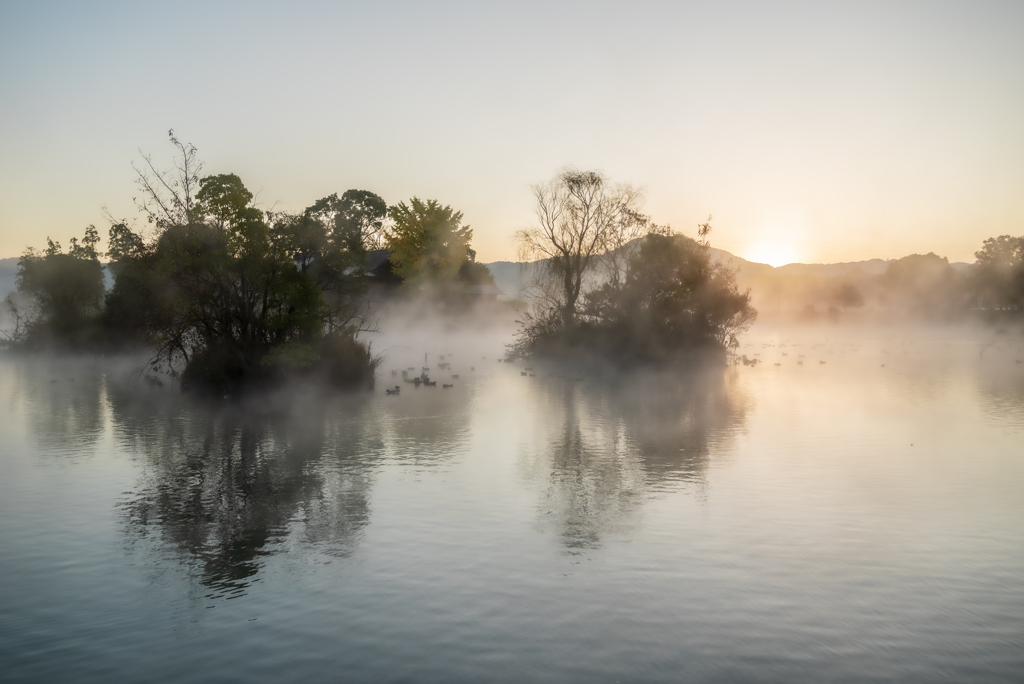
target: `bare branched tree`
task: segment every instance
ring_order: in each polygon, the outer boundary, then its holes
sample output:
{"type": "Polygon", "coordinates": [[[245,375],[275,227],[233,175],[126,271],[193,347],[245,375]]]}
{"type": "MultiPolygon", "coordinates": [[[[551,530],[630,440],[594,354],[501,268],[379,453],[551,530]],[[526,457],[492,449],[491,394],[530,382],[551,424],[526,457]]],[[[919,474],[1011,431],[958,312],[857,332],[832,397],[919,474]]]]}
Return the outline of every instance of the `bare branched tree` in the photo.
{"type": "Polygon", "coordinates": [[[150,223],[161,229],[171,226],[190,225],[193,221],[197,193],[200,187],[200,181],[203,164],[194,145],[180,142],[172,129],[168,131],[169,140],[178,150],[173,169],[160,171],[153,163],[152,156],[140,152],[144,162],[142,166],[131,165],[136,173],[136,184],[142,193],[133,199],[137,207],[150,223]]]}
{"type": "Polygon", "coordinates": [[[606,254],[629,241],[633,232],[639,237],[645,218],[637,211],[642,198],[639,191],[628,185],[610,183],[600,172],[567,168],[547,183],[534,186],[533,193],[536,200],[536,225],[517,232],[516,238],[520,260],[543,260],[547,287],[539,287],[548,299],[557,300],[563,325],[568,328],[575,324],[582,290],[586,277],[606,254]]]}

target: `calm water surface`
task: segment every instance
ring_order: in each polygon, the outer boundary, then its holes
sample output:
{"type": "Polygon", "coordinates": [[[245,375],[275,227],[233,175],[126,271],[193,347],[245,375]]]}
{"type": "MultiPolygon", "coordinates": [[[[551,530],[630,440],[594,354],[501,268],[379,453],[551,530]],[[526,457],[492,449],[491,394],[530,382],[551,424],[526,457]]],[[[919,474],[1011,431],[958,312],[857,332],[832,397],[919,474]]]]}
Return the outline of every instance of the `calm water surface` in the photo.
{"type": "Polygon", "coordinates": [[[1024,364],[1024,339],[961,331],[845,333],[821,330],[754,330],[740,351],[763,362],[716,372],[575,380],[494,362],[501,344],[467,337],[387,345],[376,393],[351,397],[274,399],[258,406],[202,403],[169,391],[146,391],[123,383],[124,372],[108,363],[0,361],[0,680],[93,682],[238,681],[522,682],[835,681],[1003,682],[1024,680],[1024,364]],[[389,371],[424,366],[423,352],[434,378],[455,388],[414,388],[389,371]],[[437,354],[447,352],[452,370],[437,370],[437,354]],[[397,398],[382,391],[395,383],[404,388],[397,398]]]}

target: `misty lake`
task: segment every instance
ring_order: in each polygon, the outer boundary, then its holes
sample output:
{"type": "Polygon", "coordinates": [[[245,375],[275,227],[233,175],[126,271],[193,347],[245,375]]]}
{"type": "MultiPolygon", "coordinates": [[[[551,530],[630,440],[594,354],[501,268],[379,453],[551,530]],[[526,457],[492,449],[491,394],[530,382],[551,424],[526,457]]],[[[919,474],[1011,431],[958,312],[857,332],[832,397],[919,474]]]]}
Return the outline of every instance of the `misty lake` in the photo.
{"type": "Polygon", "coordinates": [[[322,398],[297,393],[250,403],[202,401],[169,388],[149,389],[125,383],[126,366],[100,360],[0,359],[0,675],[2,681],[743,682],[1007,682],[1024,678],[1024,364],[1024,340],[1014,332],[880,329],[851,332],[826,326],[804,329],[755,327],[739,352],[762,363],[703,372],[559,377],[556,370],[499,362],[500,337],[457,332],[422,343],[411,333],[373,342],[384,358],[374,393],[322,398]],[[439,384],[435,389],[405,384],[391,372],[425,367],[439,384]]]}

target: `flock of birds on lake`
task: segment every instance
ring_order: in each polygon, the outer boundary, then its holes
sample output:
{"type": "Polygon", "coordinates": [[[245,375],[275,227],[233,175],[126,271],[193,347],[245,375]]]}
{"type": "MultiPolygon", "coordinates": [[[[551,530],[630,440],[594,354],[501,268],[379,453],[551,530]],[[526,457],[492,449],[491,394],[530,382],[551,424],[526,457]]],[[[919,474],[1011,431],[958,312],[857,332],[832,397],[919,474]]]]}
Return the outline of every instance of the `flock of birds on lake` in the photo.
{"type": "MultiPolygon", "coordinates": [[[[978,347],[978,360],[985,361],[987,351],[990,357],[1013,353],[1015,364],[1021,365],[1024,349],[1015,345],[1011,339],[982,341],[978,347]]],[[[396,379],[400,376],[404,383],[419,387],[437,388],[439,382],[429,377],[430,367],[425,365],[420,368],[420,373],[415,375],[416,367],[409,367],[403,370],[391,370],[391,376],[396,379]]],[[[834,342],[820,342],[810,345],[810,349],[823,353],[844,355],[848,352],[855,353],[862,350],[863,343],[840,342],[838,348],[834,342]]],[[[777,349],[780,355],[773,365],[780,368],[789,357],[790,351],[781,350],[803,347],[802,344],[785,340],[777,343],[762,342],[759,347],[768,355],[770,349],[777,349]]],[[[765,362],[760,351],[746,354],[730,352],[731,364],[755,367],[765,362]]],[[[886,346],[893,346],[893,342],[902,347],[902,355],[921,354],[920,345],[912,340],[903,339],[898,341],[888,340],[886,346]],[[906,349],[908,341],[912,346],[906,349]]],[[[149,372],[142,372],[138,377],[151,391],[164,388],[164,381],[149,372]]],[[[437,356],[436,370],[450,372],[450,380],[459,380],[459,374],[451,372],[451,354],[437,356]]],[[[402,385],[397,384],[385,389],[386,395],[392,396],[401,394],[402,385]]],[[[536,377],[533,367],[525,367],[520,370],[521,377],[536,377]]],[[[794,360],[797,366],[803,366],[807,355],[799,352],[794,360]]],[[[559,374],[551,377],[577,382],[582,381],[583,377],[568,377],[559,374]]],[[[456,387],[454,382],[441,383],[441,388],[446,390],[456,387]]],[[[878,350],[884,356],[891,355],[888,347],[878,350]]],[[[498,358],[497,363],[512,363],[512,361],[498,358]]],[[[827,360],[819,358],[818,365],[826,365],[827,360]]],[[[172,380],[178,377],[177,373],[171,372],[170,376],[172,380]]],[[[75,382],[75,377],[67,377],[67,382],[75,382]]],[[[744,347],[753,347],[756,343],[747,343],[744,347]]],[[[943,347],[949,347],[951,342],[943,342],[943,347]]],[[[51,383],[58,383],[59,379],[51,379],[51,383]]],[[[423,356],[426,364],[429,353],[423,356]]],[[[882,369],[888,364],[880,363],[882,369]]],[[[476,371],[475,367],[470,367],[470,371],[476,371]]]]}
{"type": "MultiPolygon", "coordinates": [[[[431,380],[428,374],[430,370],[430,366],[422,366],[420,375],[411,377],[410,373],[415,373],[416,367],[409,367],[401,371],[395,370],[391,370],[391,377],[397,378],[400,371],[402,380],[406,383],[414,385],[414,387],[437,387],[437,380],[431,380]]],[[[445,371],[451,371],[451,362],[446,360],[446,355],[439,355],[437,366],[438,370],[445,371]]],[[[385,391],[386,395],[399,395],[401,391],[401,385],[396,385],[392,388],[387,388],[385,391]]],[[[442,383],[442,389],[450,389],[455,387],[454,383],[442,383]]],[[[459,374],[451,374],[451,379],[455,380],[459,379],[459,374]]],[[[475,371],[475,367],[471,367],[471,371],[475,371]]],[[[425,363],[427,356],[425,353],[425,363]]]]}
{"type": "MultiPolygon", "coordinates": [[[[1004,349],[995,339],[979,344],[979,359],[984,360],[985,351],[991,349],[1001,352],[1012,351],[1016,354],[1015,364],[1022,365],[1021,355],[1024,355],[1024,349],[1004,349]]],[[[745,354],[732,353],[732,361],[734,365],[756,366],[764,360],[759,358],[762,354],[758,352],[749,356],[745,354]]],[[[840,355],[860,351],[863,346],[859,343],[842,343],[838,351],[840,355]]],[[[776,348],[787,348],[785,341],[777,344],[767,343],[761,343],[761,349],[776,348]]],[[[906,355],[910,353],[921,354],[920,349],[903,349],[901,354],[906,355]]],[[[805,354],[799,354],[795,364],[800,366],[804,365],[805,354]]],[[[812,349],[825,347],[827,343],[818,343],[811,345],[812,349]]],[[[821,349],[829,354],[835,353],[836,349],[821,349]]],[[[890,351],[886,349],[880,349],[882,355],[889,355],[890,351]]],[[[782,359],[774,362],[774,366],[783,366],[782,359]]],[[[818,360],[819,366],[828,363],[823,358],[818,360]]],[[[905,345],[909,340],[900,340],[899,345],[905,345]]],[[[781,352],[781,357],[788,357],[788,352],[781,352]]],[[[792,347],[802,347],[802,344],[794,343],[792,347]]],[[[885,368],[887,363],[881,363],[880,367],[885,368]]],[[[747,343],[746,347],[751,347],[754,343],[747,343]]],[[[834,347],[834,343],[829,343],[828,347],[834,347]]],[[[943,346],[948,347],[950,343],[946,342],[943,346]]]]}
{"type": "MultiPolygon", "coordinates": [[[[414,375],[417,367],[411,366],[401,370],[390,370],[391,377],[395,379],[400,377],[404,383],[412,385],[416,388],[423,387],[437,387],[437,381],[430,378],[431,366],[421,366],[419,375],[414,375]]],[[[450,355],[438,355],[437,370],[442,371],[451,371],[450,355]]],[[[385,394],[389,396],[396,396],[401,394],[402,385],[396,385],[385,388],[385,394]]],[[[537,377],[533,367],[525,367],[520,372],[521,377],[537,377]]],[[[581,377],[568,377],[560,374],[551,376],[575,382],[580,382],[585,379],[581,377]]],[[[450,389],[455,387],[455,383],[442,383],[441,389],[450,389]]],[[[498,358],[497,363],[512,363],[512,361],[498,358]]],[[[451,374],[450,378],[455,381],[460,378],[459,374],[451,374]]],[[[470,367],[470,372],[475,372],[476,367],[470,367]]],[[[428,354],[428,352],[423,360],[425,364],[428,354]]],[[[488,357],[482,357],[483,361],[488,357]]]]}
{"type": "MultiPolygon", "coordinates": [[[[803,348],[803,344],[785,340],[773,343],[765,342],[759,345],[769,355],[768,349],[777,349],[780,355],[773,365],[780,368],[786,360],[793,360],[797,366],[803,366],[809,354],[797,353],[796,348],[803,348]],[[789,359],[791,350],[796,354],[796,359],[789,359]]],[[[818,342],[810,345],[809,353],[818,355],[823,354],[853,354],[863,349],[863,343],[855,342],[818,342]]],[[[391,370],[391,376],[397,378],[400,371],[403,381],[415,386],[436,387],[438,382],[428,376],[429,366],[422,366],[420,376],[411,376],[417,370],[413,366],[401,371],[391,370]]],[[[730,353],[731,364],[755,367],[763,363],[762,352],[753,352],[749,354],[730,353]]],[[[985,349],[1016,352],[1016,364],[1022,364],[1020,357],[1024,353],[1024,349],[1006,350],[994,340],[980,344],[980,358],[984,359],[985,349]]],[[[437,370],[446,371],[451,370],[451,363],[445,355],[440,355],[437,370]]],[[[525,367],[520,370],[520,375],[524,377],[536,377],[533,367],[525,367]]],[[[387,395],[400,395],[401,385],[396,385],[385,390],[387,395]]],[[[922,353],[919,348],[901,349],[903,355],[922,353]]],[[[555,375],[555,377],[572,381],[583,381],[580,377],[566,377],[562,375],[555,375]]],[[[817,358],[818,365],[823,366],[827,364],[826,358],[817,358]]],[[[878,350],[884,356],[891,354],[887,347],[878,350]]],[[[898,346],[905,346],[909,340],[898,340],[898,346]]],[[[512,363],[512,361],[498,358],[497,363],[512,363]]],[[[455,384],[442,384],[443,389],[453,388],[455,384]]],[[[452,374],[451,379],[459,379],[458,374],[452,374]]],[[[753,347],[756,343],[747,343],[745,347],[753,347]]],[[[887,364],[883,362],[879,366],[885,369],[887,364]]],[[[885,346],[892,346],[890,339],[885,346]]]]}
{"type": "MultiPolygon", "coordinates": [[[[422,366],[419,375],[410,375],[416,371],[416,367],[409,367],[403,370],[391,370],[391,376],[396,379],[400,374],[403,381],[416,387],[437,387],[438,382],[429,377],[430,366],[422,366]]],[[[990,357],[995,353],[1013,352],[1016,364],[1021,366],[1024,348],[1011,348],[1012,342],[1006,339],[1002,345],[999,340],[990,340],[979,344],[978,351],[978,359],[984,362],[986,351],[990,352],[990,357]]],[[[826,349],[826,343],[811,344],[811,349],[818,349],[830,355],[838,351],[840,355],[861,351],[862,347],[860,343],[841,343],[837,350],[834,343],[827,343],[830,348],[826,349]]],[[[730,353],[732,364],[755,367],[764,362],[760,351],[749,354],[730,353]]],[[[774,366],[779,367],[783,365],[783,358],[789,358],[789,352],[780,350],[804,346],[798,343],[788,344],[784,341],[776,344],[770,343],[760,343],[762,350],[774,348],[779,350],[779,360],[773,362],[774,366]]],[[[162,389],[165,383],[159,378],[148,373],[142,373],[140,379],[151,390],[162,389]]],[[[438,355],[437,371],[451,371],[450,355],[438,355]]],[[[393,396],[401,394],[401,385],[385,388],[385,395],[393,396]]],[[[533,367],[524,367],[519,374],[524,377],[536,377],[533,367]]],[[[795,360],[796,365],[803,366],[807,354],[799,353],[795,360]]],[[[921,354],[921,349],[902,349],[902,355],[921,354]]],[[[584,378],[556,375],[552,377],[578,382],[584,378]]],[[[451,389],[455,387],[455,383],[442,383],[441,389],[451,389]]],[[[880,349],[881,355],[890,355],[889,349],[880,349]]],[[[459,374],[450,374],[450,380],[459,380],[459,374]]],[[[899,340],[899,346],[905,346],[909,340],[899,340]]],[[[827,363],[825,359],[818,359],[818,364],[823,366],[827,363]]],[[[497,363],[512,363],[499,357],[497,363]]],[[[67,377],[67,382],[75,382],[75,377],[67,377]]],[[[178,374],[172,371],[171,378],[176,379],[178,374]]],[[[755,343],[747,343],[745,347],[753,347],[755,343]]],[[[881,368],[886,368],[887,363],[880,363],[881,368]]],[[[51,383],[58,383],[59,379],[51,379],[51,383]]],[[[945,341],[944,346],[948,347],[950,343],[945,341]]],[[[471,367],[469,371],[476,371],[475,367],[471,367]]]]}

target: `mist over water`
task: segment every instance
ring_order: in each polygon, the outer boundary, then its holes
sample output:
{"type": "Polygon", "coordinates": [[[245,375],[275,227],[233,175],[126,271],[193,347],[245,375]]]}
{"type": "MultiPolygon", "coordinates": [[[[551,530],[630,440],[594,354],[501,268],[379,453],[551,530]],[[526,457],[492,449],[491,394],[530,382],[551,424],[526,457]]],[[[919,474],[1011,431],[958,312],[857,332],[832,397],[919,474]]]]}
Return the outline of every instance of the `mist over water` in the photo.
{"type": "Polygon", "coordinates": [[[760,325],[743,337],[739,353],[758,364],[624,373],[499,362],[515,326],[515,311],[443,320],[415,308],[383,313],[382,332],[365,335],[382,359],[373,393],[323,394],[296,388],[257,398],[213,401],[125,382],[130,365],[99,359],[0,359],[0,577],[0,678],[39,681],[260,681],[346,679],[360,681],[1012,681],[1024,670],[1024,363],[1024,337],[1015,329],[760,325]],[[404,381],[426,372],[436,388],[404,381]]]}

